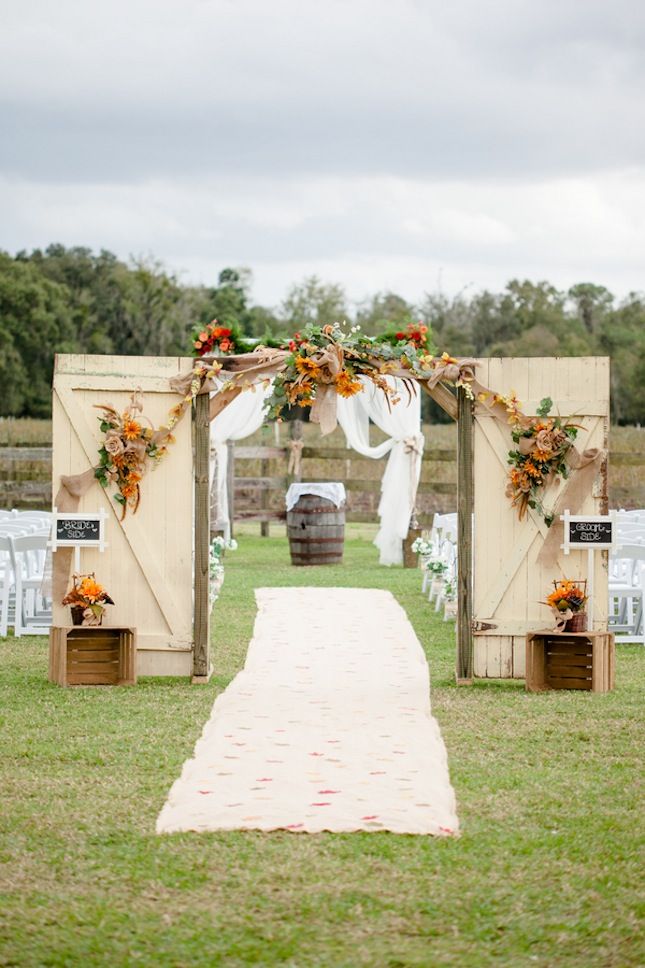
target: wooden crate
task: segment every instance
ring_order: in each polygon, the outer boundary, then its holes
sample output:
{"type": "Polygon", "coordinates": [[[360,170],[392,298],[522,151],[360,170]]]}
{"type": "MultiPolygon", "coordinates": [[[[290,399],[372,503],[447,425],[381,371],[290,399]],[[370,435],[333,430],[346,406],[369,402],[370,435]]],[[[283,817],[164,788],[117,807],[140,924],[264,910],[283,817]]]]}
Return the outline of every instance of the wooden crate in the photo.
{"type": "Polygon", "coordinates": [[[75,626],[71,627],[51,627],[49,642],[49,680],[62,686],[77,685],[132,685],[136,683],[136,629],[119,627],[93,627],[75,626]]]}
{"type": "Polygon", "coordinates": [[[526,690],[537,692],[553,689],[578,689],[596,692],[607,692],[613,690],[615,685],[615,645],[613,633],[604,632],[558,633],[551,631],[529,632],[526,638],[526,690]]]}

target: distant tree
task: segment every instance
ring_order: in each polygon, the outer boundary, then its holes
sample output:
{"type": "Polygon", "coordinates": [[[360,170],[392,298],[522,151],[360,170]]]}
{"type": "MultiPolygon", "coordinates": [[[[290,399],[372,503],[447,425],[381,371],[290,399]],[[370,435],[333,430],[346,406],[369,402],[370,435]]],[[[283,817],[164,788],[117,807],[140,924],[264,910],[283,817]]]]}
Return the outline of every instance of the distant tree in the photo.
{"type": "Polygon", "coordinates": [[[309,276],[300,283],[291,287],[280,309],[279,316],[289,334],[309,324],[329,324],[349,319],[346,296],[342,287],[336,284],[324,283],[316,276],[309,276]]]}
{"type": "Polygon", "coordinates": [[[356,321],[367,335],[376,335],[391,327],[402,329],[412,322],[416,322],[416,315],[413,305],[407,302],[403,297],[391,292],[378,293],[366,301],[360,306],[356,315],[356,321]]]}
{"type": "Polygon", "coordinates": [[[36,266],[22,260],[15,260],[5,253],[0,253],[0,388],[0,413],[4,415],[46,417],[51,413],[51,385],[55,352],[75,352],[74,329],[68,309],[70,294],[65,286],[45,278],[36,266]]]}
{"type": "Polygon", "coordinates": [[[601,352],[611,356],[612,416],[616,423],[645,424],[645,395],[643,391],[645,384],[645,294],[631,293],[618,308],[606,314],[599,327],[598,344],[601,352]]]}
{"type": "Polygon", "coordinates": [[[473,356],[474,348],[472,332],[474,311],[474,301],[467,299],[463,293],[451,298],[442,293],[426,293],[417,311],[418,316],[432,329],[434,340],[439,352],[448,351],[451,355],[473,356]]]}
{"type": "Polygon", "coordinates": [[[579,317],[589,334],[593,334],[601,321],[612,307],[614,297],[605,287],[587,283],[580,283],[575,285],[568,290],[568,296],[574,302],[579,317]]]}

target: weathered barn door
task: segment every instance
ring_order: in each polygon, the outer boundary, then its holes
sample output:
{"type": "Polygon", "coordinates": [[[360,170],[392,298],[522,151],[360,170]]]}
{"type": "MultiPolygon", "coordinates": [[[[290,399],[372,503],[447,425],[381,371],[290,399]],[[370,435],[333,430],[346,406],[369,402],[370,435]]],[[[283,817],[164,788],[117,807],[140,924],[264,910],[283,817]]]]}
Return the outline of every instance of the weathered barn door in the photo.
{"type": "MultiPolygon", "coordinates": [[[[81,571],[93,572],[115,600],[106,620],[110,625],[131,626],[138,628],[138,674],[191,675],[193,640],[193,462],[190,413],[176,426],[176,440],[157,469],[148,473],[141,483],[141,503],[135,515],[129,512],[123,522],[119,521],[121,509],[112,499],[112,489],[104,490],[96,481],[81,499],[79,511],[95,511],[102,507],[109,511],[106,536],[109,547],[103,554],[93,548],[82,550],[81,571]]],[[[56,359],[53,400],[53,493],[57,491],[60,475],[79,474],[96,465],[103,437],[95,404],[111,404],[121,412],[129,405],[131,393],[139,386],[143,393],[144,414],[157,427],[168,422],[168,410],[178,402],[177,395],[169,391],[169,378],[191,371],[192,359],[181,358],[127,357],[60,355],[56,359]]],[[[53,625],[69,625],[69,609],[54,601],[53,625]]],[[[56,554],[52,557],[54,570],[62,558],[56,554]]]]}
{"type": "MultiPolygon", "coordinates": [[[[532,510],[521,522],[505,495],[508,452],[513,446],[509,430],[477,405],[474,426],[474,523],[473,616],[474,638],[473,675],[492,678],[523,678],[525,669],[525,632],[550,626],[551,616],[548,608],[540,603],[552,589],[551,580],[561,577],[586,578],[587,553],[577,552],[565,557],[560,551],[556,564],[544,565],[537,558],[549,530],[539,514],[532,510]]],[[[595,447],[606,450],[609,430],[609,362],[607,358],[583,358],[479,359],[476,374],[481,383],[504,396],[514,391],[525,414],[534,415],[543,397],[553,398],[552,415],[570,416],[581,426],[576,443],[578,451],[595,447]]],[[[607,627],[607,552],[595,554],[594,628],[607,627]]],[[[576,513],[606,513],[606,462],[602,462],[576,513]]],[[[576,476],[575,471],[568,480],[552,483],[545,492],[544,503],[548,509],[558,500],[564,510],[576,476]]],[[[562,524],[557,517],[552,526],[562,535],[562,524]]]]}

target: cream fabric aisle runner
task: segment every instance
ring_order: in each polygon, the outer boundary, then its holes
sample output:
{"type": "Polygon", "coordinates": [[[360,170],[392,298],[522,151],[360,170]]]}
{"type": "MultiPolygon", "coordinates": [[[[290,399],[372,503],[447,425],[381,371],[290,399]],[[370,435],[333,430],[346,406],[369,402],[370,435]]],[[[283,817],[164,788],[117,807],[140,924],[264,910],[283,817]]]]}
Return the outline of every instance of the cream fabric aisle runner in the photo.
{"type": "Polygon", "coordinates": [[[454,793],[449,780],[446,752],[439,728],[430,711],[428,668],[423,651],[403,609],[388,591],[346,588],[265,588],[256,590],[258,613],[245,667],[216,701],[191,759],[186,762],[157,821],[157,833],[243,829],[284,829],[297,832],[385,830],[401,833],[449,835],[458,833],[454,793]]]}

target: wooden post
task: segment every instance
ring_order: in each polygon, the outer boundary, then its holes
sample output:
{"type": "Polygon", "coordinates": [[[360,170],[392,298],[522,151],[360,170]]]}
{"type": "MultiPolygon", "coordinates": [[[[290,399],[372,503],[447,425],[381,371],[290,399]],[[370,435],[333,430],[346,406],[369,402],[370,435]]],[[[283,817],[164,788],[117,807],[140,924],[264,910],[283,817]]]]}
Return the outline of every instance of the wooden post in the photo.
{"type": "Polygon", "coordinates": [[[197,396],[193,413],[194,427],[194,451],[195,455],[194,476],[194,505],[195,511],[194,530],[194,622],[193,683],[207,683],[213,671],[210,661],[210,611],[209,588],[210,583],[209,566],[210,518],[209,470],[210,443],[209,422],[209,395],[205,393],[197,396]]]}
{"type": "MultiPolygon", "coordinates": [[[[303,436],[303,421],[299,419],[295,419],[290,422],[290,439],[293,441],[301,441],[303,436]]],[[[300,482],[302,479],[302,473],[291,475],[291,480],[294,482],[300,482]]]]}
{"type": "MultiPolygon", "coordinates": [[[[268,510],[269,504],[269,490],[266,486],[262,488],[261,497],[261,507],[264,511],[268,510]]],[[[261,462],[260,473],[261,477],[266,478],[269,476],[269,469],[270,465],[268,460],[264,459],[261,462]]],[[[264,519],[261,523],[261,537],[269,537],[269,521],[264,519]]]]}
{"type": "Polygon", "coordinates": [[[474,486],[473,475],[473,447],[474,427],[473,404],[460,386],[457,399],[458,413],[458,451],[457,455],[458,469],[458,585],[456,677],[458,683],[471,683],[473,676],[472,587],[472,574],[474,486]]]}
{"type": "Polygon", "coordinates": [[[229,537],[233,539],[234,533],[235,501],[235,446],[233,441],[228,440],[226,445],[227,447],[227,482],[228,504],[229,528],[230,530],[229,537]]]}

